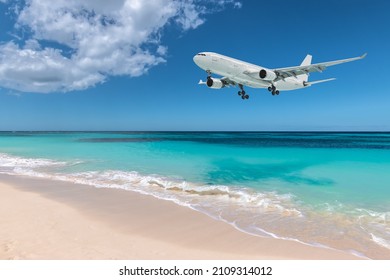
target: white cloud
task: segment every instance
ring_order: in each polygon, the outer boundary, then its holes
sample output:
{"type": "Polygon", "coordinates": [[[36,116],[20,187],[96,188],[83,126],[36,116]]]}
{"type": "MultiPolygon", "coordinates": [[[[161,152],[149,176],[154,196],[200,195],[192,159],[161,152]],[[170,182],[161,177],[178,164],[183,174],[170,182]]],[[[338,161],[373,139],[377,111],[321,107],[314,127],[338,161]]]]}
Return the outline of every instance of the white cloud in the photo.
{"type": "Polygon", "coordinates": [[[159,45],[161,46],[158,46],[157,50],[157,54],[162,55],[160,56],[165,56],[167,54],[168,50],[169,49],[165,46],[159,45]]]}
{"type": "Polygon", "coordinates": [[[155,0],[151,1],[133,0],[27,0],[16,4],[14,9],[17,20],[14,28],[22,34],[30,34],[26,40],[17,43],[11,42],[0,44],[0,86],[20,91],[50,93],[48,92],[81,90],[106,81],[109,76],[122,75],[133,77],[143,75],[152,67],[165,62],[165,58],[168,48],[160,43],[162,29],[169,23],[178,24],[184,31],[196,28],[204,22],[204,16],[208,13],[223,9],[227,4],[236,8],[237,1],[225,0],[212,1],[194,0],[155,0]]]}
{"type": "Polygon", "coordinates": [[[180,16],[177,17],[176,22],[180,24],[184,30],[193,29],[194,29],[198,27],[200,25],[204,23],[204,20],[201,18],[199,16],[200,11],[198,10],[196,5],[193,3],[184,2],[181,6],[180,12],[180,16]]]}
{"type": "Polygon", "coordinates": [[[234,7],[239,9],[242,8],[242,3],[240,2],[234,2],[234,7]]]}

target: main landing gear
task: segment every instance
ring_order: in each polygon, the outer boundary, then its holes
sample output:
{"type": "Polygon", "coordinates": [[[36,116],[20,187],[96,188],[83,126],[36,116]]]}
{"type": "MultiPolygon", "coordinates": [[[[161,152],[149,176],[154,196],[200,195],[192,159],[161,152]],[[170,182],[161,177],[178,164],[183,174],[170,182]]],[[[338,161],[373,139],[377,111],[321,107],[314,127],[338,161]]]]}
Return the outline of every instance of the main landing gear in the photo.
{"type": "Polygon", "coordinates": [[[249,95],[247,94],[246,93],[244,89],[243,90],[243,85],[241,84],[239,84],[240,91],[238,91],[238,95],[242,97],[240,98],[244,99],[242,100],[249,99],[249,95]]]}
{"type": "Polygon", "coordinates": [[[280,91],[275,89],[277,88],[273,85],[269,87],[268,86],[268,91],[272,93],[272,95],[279,95],[280,92],[278,92],[280,91]]]}

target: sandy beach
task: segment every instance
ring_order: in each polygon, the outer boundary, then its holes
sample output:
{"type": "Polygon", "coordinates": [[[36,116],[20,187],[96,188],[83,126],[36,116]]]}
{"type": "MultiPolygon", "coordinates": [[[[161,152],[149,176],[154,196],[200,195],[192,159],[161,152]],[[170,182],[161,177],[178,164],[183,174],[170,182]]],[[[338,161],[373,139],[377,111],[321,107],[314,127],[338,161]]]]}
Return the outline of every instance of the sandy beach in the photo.
{"type": "Polygon", "coordinates": [[[334,250],[309,246],[292,241],[256,237],[239,231],[228,224],[212,219],[206,215],[170,202],[157,199],[153,197],[132,192],[114,189],[100,189],[88,186],[50,180],[0,175],[0,259],[357,259],[354,255],[334,250]]]}

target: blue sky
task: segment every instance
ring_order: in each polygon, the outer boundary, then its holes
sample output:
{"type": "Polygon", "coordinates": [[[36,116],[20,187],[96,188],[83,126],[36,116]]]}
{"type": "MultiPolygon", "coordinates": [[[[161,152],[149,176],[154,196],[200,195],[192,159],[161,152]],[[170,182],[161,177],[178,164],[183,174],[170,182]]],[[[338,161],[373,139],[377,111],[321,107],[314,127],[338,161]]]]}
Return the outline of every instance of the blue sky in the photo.
{"type": "Polygon", "coordinates": [[[388,72],[390,41],[390,2],[382,0],[329,1],[253,1],[245,0],[203,1],[199,0],[175,1],[162,0],[148,1],[114,0],[109,2],[87,0],[54,2],[46,0],[13,1],[0,0],[1,25],[0,30],[0,130],[382,130],[390,130],[390,87],[388,72]],[[252,96],[248,101],[240,99],[235,88],[215,90],[196,84],[207,75],[193,63],[192,56],[201,51],[213,51],[270,68],[298,66],[307,53],[313,54],[313,63],[352,57],[368,52],[368,56],[362,60],[328,68],[324,73],[315,73],[310,76],[311,80],[337,77],[335,81],[316,85],[302,90],[283,92],[278,96],[273,96],[265,89],[245,89],[252,96]]]}

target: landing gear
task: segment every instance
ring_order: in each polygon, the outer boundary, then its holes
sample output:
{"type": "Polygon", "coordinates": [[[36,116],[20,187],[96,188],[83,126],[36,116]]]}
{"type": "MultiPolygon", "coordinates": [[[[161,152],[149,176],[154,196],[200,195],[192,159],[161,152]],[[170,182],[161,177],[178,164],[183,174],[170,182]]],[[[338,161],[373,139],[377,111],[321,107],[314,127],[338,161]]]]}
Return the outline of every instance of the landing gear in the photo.
{"type": "Polygon", "coordinates": [[[249,95],[245,94],[245,91],[241,92],[240,90],[238,93],[241,97],[243,99],[249,99],[249,95]]]}
{"type": "Polygon", "coordinates": [[[273,95],[279,95],[280,92],[278,92],[280,91],[275,89],[277,88],[273,85],[269,87],[268,88],[268,92],[269,90],[272,94],[273,95]]]}
{"type": "Polygon", "coordinates": [[[244,90],[241,91],[238,92],[239,97],[240,95],[242,99],[249,99],[249,94],[248,96],[244,90]]]}
{"type": "Polygon", "coordinates": [[[242,97],[240,98],[244,99],[242,100],[249,99],[249,94],[248,96],[243,88],[243,85],[241,84],[239,84],[240,91],[238,91],[238,95],[242,97]]]}

